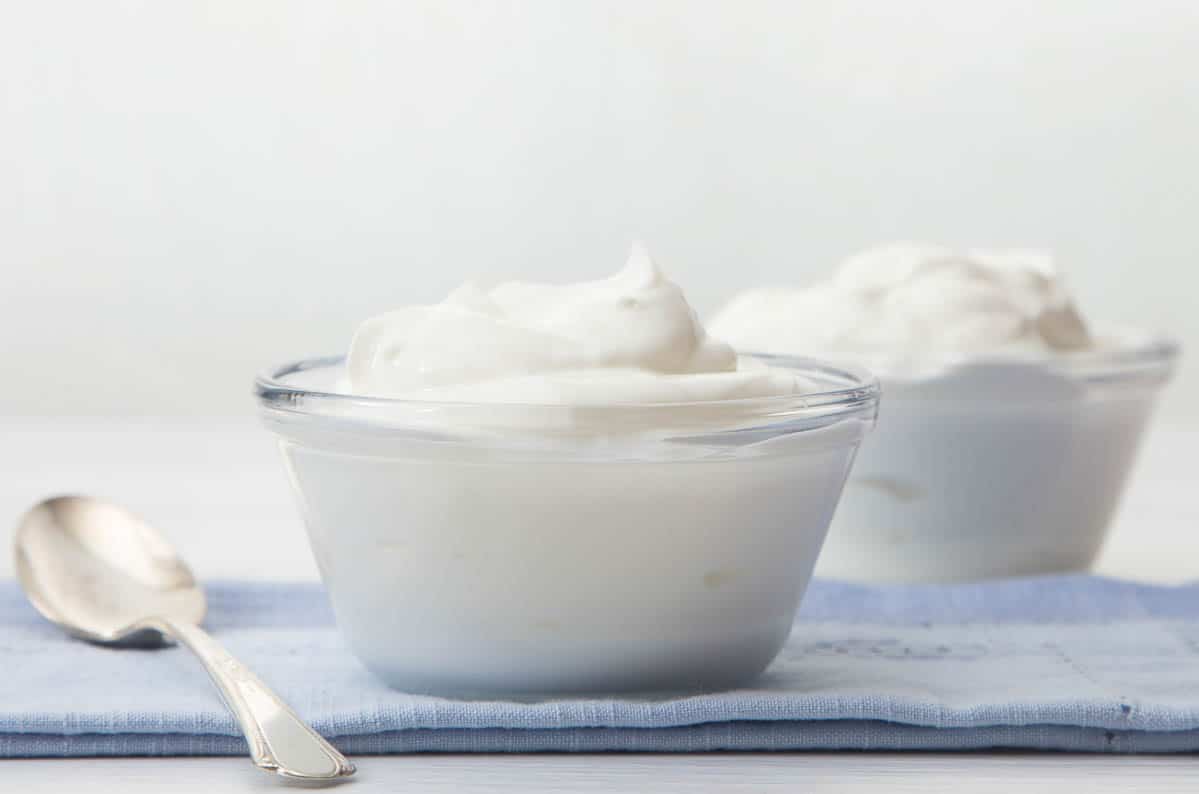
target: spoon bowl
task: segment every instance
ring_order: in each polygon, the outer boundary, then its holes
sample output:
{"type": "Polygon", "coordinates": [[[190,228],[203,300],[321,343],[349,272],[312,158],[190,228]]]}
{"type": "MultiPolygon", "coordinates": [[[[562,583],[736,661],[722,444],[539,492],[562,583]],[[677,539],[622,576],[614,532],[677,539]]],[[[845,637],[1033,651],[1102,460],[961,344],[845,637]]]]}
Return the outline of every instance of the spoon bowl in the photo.
{"type": "Polygon", "coordinates": [[[158,531],[122,507],[76,495],[49,499],[35,506],[20,524],[15,537],[15,571],[22,587],[41,614],[71,634],[97,643],[161,644],[162,631],[142,625],[148,618],[161,617],[193,624],[201,623],[206,611],[206,600],[193,575],[158,531]]]}

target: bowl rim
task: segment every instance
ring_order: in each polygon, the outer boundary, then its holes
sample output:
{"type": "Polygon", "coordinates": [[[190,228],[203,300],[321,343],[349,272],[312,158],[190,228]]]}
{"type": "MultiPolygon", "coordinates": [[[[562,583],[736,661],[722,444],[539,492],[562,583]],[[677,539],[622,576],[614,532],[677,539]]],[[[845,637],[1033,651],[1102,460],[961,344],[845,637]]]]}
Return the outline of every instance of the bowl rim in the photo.
{"type": "Polygon", "coordinates": [[[805,409],[808,415],[839,414],[877,407],[882,390],[877,378],[865,368],[851,364],[835,363],[806,357],[755,353],[739,353],[739,358],[755,360],[772,367],[788,370],[796,374],[844,384],[816,391],[714,400],[659,402],[545,402],[445,401],[373,396],[305,387],[286,382],[287,378],[302,372],[345,365],[345,354],[291,360],[260,372],[254,379],[254,393],[262,409],[307,414],[320,414],[323,408],[354,405],[383,410],[390,408],[413,410],[444,408],[487,411],[519,410],[523,411],[604,410],[619,414],[639,412],[666,412],[682,409],[731,407],[744,417],[755,414],[768,418],[793,409],[805,409]]]}
{"type": "Polygon", "coordinates": [[[1168,380],[1174,372],[1182,353],[1182,344],[1172,336],[1122,327],[1110,329],[1111,345],[1095,349],[1035,352],[998,349],[978,352],[930,351],[904,356],[881,350],[823,351],[819,353],[823,360],[832,360],[838,367],[848,362],[869,368],[887,389],[932,381],[954,371],[981,367],[1012,368],[1042,367],[1047,371],[1076,381],[1093,384],[1145,383],[1158,386],[1168,380]]]}

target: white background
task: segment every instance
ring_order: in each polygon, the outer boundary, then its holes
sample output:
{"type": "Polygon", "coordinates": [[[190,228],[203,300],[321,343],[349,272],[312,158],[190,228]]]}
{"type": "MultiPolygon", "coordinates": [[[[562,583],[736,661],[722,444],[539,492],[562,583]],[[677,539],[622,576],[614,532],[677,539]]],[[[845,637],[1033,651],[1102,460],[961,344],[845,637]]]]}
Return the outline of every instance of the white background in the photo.
{"type": "MultiPolygon", "coordinates": [[[[1199,2],[1039,2],[499,2],[5,2],[0,7],[0,269],[1,414],[248,414],[250,375],[282,358],[341,350],[358,319],[396,305],[434,300],[468,277],[570,280],[601,275],[619,265],[631,237],[642,237],[703,313],[746,284],[811,280],[854,249],[901,236],[965,244],[1046,246],[1058,252],[1089,316],[1162,328],[1199,344],[1199,2]]],[[[1166,399],[1173,418],[1199,417],[1199,378],[1185,369],[1166,399]]]]}

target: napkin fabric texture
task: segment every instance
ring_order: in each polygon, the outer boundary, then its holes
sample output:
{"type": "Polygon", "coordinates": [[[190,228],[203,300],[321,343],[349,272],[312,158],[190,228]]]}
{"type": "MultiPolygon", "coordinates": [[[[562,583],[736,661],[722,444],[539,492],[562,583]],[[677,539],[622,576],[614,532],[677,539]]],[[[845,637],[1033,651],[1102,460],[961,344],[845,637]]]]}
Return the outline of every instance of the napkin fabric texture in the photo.
{"type": "MultiPolygon", "coordinates": [[[[864,586],[813,581],[787,647],[761,679],[743,690],[682,696],[563,699],[531,702],[461,701],[405,694],[387,688],[362,668],[338,636],[323,589],[311,584],[219,583],[208,588],[210,608],[206,626],[319,730],[347,753],[452,752],[793,750],[952,750],[1004,748],[1106,752],[1199,752],[1199,585],[1154,587],[1089,576],[1063,576],[948,586],[864,586]]],[[[0,757],[241,754],[246,750],[235,724],[199,665],[182,649],[140,650],[102,648],[69,638],[34,612],[12,582],[0,582],[0,757]]]]}

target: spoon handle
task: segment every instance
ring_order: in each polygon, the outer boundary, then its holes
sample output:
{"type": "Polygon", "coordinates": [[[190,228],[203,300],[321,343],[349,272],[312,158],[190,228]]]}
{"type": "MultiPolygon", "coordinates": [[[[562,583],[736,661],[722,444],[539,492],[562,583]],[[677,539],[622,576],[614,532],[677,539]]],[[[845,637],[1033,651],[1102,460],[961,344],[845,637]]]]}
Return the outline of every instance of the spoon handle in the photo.
{"type": "Polygon", "coordinates": [[[215,639],[196,625],[159,618],[151,624],[190,649],[200,660],[238,721],[248,743],[252,760],[257,766],[289,778],[304,780],[330,780],[351,775],[356,771],[354,765],[307,724],[255,675],[230,654],[215,639]]]}

